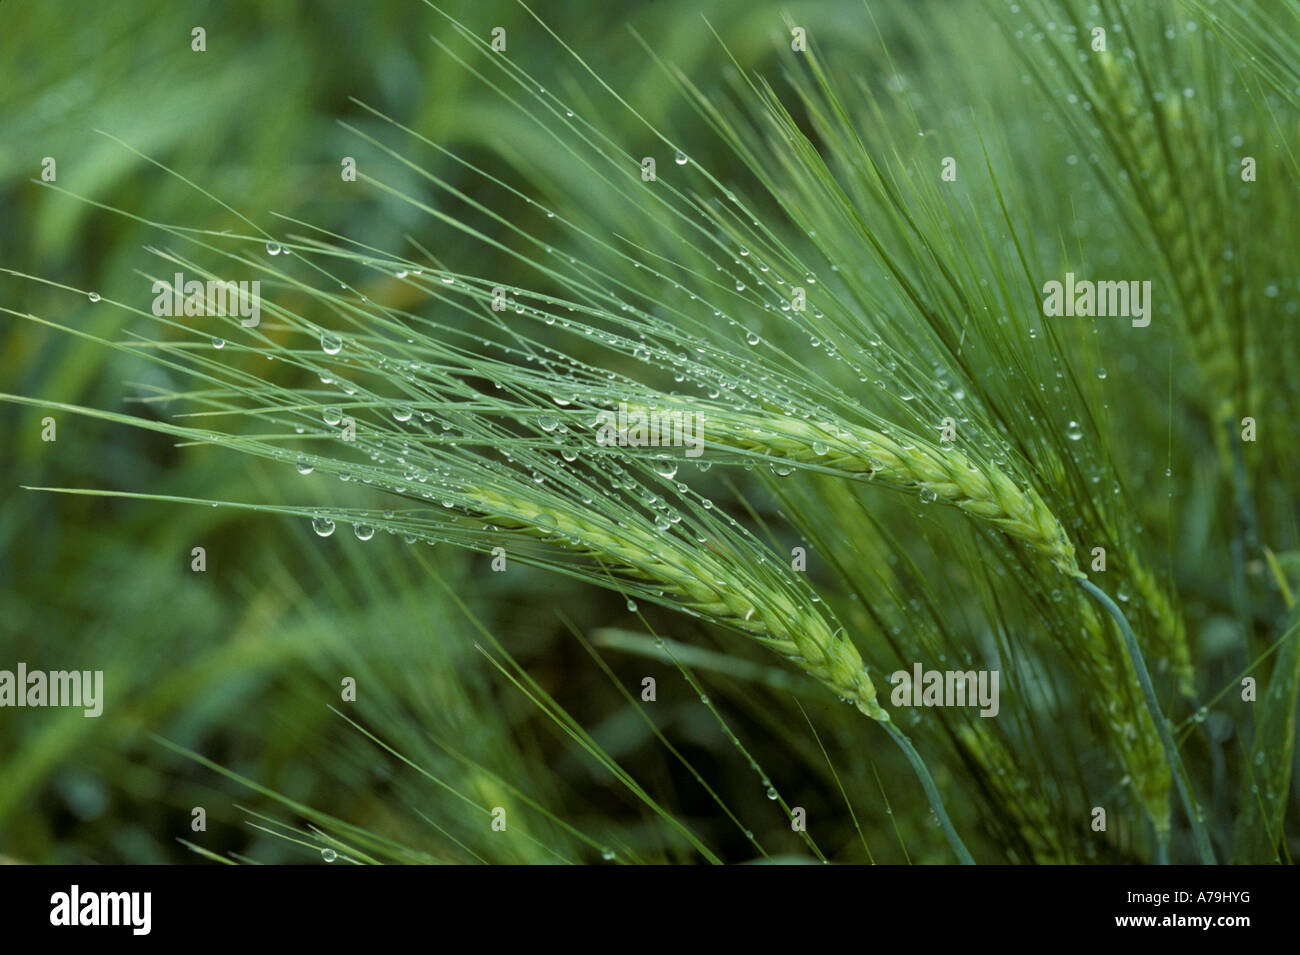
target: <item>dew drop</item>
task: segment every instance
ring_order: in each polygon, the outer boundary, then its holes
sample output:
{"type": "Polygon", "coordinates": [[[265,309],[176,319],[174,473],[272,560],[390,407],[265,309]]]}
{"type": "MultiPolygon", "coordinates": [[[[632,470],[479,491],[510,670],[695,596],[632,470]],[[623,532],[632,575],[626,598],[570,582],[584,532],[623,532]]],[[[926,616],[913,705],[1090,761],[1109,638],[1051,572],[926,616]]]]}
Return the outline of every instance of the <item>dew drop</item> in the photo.
{"type": "Polygon", "coordinates": [[[342,350],[342,340],[339,336],[326,332],[322,332],[321,337],[321,347],[324,353],[331,355],[336,355],[342,350]]]}
{"type": "Polygon", "coordinates": [[[660,458],[656,458],[653,464],[654,471],[660,476],[671,480],[676,476],[678,469],[678,462],[674,459],[665,455],[660,458]]]}
{"type": "Polygon", "coordinates": [[[680,166],[686,165],[688,161],[687,155],[681,151],[677,151],[674,158],[675,163],[680,166]]]}
{"type": "Polygon", "coordinates": [[[323,537],[328,537],[334,533],[335,527],[334,521],[326,517],[318,517],[312,518],[312,523],[313,529],[318,536],[323,537]]]}
{"type": "Polygon", "coordinates": [[[212,340],[212,344],[215,349],[219,350],[223,348],[226,343],[224,339],[215,336],[212,340]]]}
{"type": "Polygon", "coordinates": [[[353,529],[357,539],[361,541],[368,541],[373,538],[375,531],[374,527],[366,525],[356,524],[353,529]]]}
{"type": "Polygon", "coordinates": [[[280,245],[273,241],[266,243],[266,249],[269,254],[273,256],[280,254],[282,250],[280,245]]]}
{"type": "Polygon", "coordinates": [[[98,302],[102,299],[98,292],[90,292],[88,295],[89,300],[93,303],[98,302]]]}
{"type": "Polygon", "coordinates": [[[326,425],[333,426],[340,424],[342,417],[342,411],[337,407],[330,406],[324,409],[323,414],[323,420],[326,425]]]}
{"type": "Polygon", "coordinates": [[[322,858],[325,862],[330,863],[334,862],[337,858],[337,854],[334,849],[328,847],[322,848],[321,853],[322,858]]]}
{"type": "Polygon", "coordinates": [[[312,465],[305,459],[299,459],[295,467],[300,475],[308,475],[312,473],[314,469],[312,465]]]}

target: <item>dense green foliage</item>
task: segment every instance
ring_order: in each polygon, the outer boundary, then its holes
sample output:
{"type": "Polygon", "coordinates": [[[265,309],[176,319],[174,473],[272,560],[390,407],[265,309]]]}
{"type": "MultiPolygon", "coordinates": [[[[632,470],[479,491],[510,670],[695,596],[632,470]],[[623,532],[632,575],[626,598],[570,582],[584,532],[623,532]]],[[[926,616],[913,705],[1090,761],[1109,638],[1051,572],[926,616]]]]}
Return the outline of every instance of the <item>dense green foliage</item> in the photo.
{"type": "Polygon", "coordinates": [[[125,4],[78,18],[24,6],[0,38],[0,288],[6,495],[0,515],[0,666],[105,669],[106,713],[0,710],[0,854],[31,861],[287,860],[728,862],[761,859],[949,863],[965,844],[978,862],[1291,861],[1297,645],[1296,332],[1300,77],[1290,52],[1300,4],[1022,2],[570,5],[534,13],[516,3],[395,3],[227,4],[209,14],[125,4]],[[151,282],[174,274],[262,281],[263,321],[157,316],[151,282]],[[591,422],[620,406],[703,415],[704,453],[596,446],[591,422]],[[889,675],[924,668],[999,671],[1000,710],[897,707],[889,675]],[[1149,319],[1045,315],[1045,284],[1067,278],[1150,282],[1149,319]],[[57,158],[57,181],[38,181],[45,156],[57,158]],[[207,832],[191,831],[193,806],[208,809],[207,832]]]}

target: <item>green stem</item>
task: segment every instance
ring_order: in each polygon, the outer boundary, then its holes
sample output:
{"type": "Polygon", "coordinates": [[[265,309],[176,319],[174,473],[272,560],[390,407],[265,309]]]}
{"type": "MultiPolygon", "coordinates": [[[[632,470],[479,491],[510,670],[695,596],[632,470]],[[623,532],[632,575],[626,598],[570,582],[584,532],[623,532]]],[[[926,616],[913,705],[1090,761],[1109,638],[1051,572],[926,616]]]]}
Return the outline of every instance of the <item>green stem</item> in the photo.
{"type": "Polygon", "coordinates": [[[1155,863],[1158,865],[1170,865],[1170,833],[1166,830],[1161,830],[1153,824],[1153,828],[1155,843],[1155,863]]]}
{"type": "Polygon", "coordinates": [[[1085,578],[1079,577],[1079,582],[1107,611],[1115,621],[1122,634],[1128,654],[1136,672],[1147,708],[1156,727],[1159,738],[1194,835],[1199,855],[1203,864],[1214,865],[1215,860],[1211,844],[1188,788],[1182,761],[1158,702],[1153,684],[1135,636],[1123,612],[1106,593],[1085,578]]]}
{"type": "MultiPolygon", "coordinates": [[[[1232,460],[1232,477],[1236,515],[1236,531],[1229,545],[1233,569],[1232,600],[1241,630],[1239,645],[1234,649],[1230,663],[1232,670],[1243,671],[1250,654],[1250,639],[1252,631],[1245,566],[1248,556],[1258,553],[1258,537],[1252,501],[1248,491],[1242,444],[1233,417],[1229,415],[1225,422],[1227,440],[1232,460]]],[[[1243,715],[1245,726],[1244,738],[1251,739],[1254,734],[1254,707],[1245,707],[1243,715]]]]}
{"type": "Polygon", "coordinates": [[[880,723],[895,741],[910,762],[925,791],[931,807],[937,818],[949,844],[963,865],[974,865],[975,861],[956,831],[945,809],[940,795],[931,775],[917,751],[906,735],[892,722],[880,723]]]}

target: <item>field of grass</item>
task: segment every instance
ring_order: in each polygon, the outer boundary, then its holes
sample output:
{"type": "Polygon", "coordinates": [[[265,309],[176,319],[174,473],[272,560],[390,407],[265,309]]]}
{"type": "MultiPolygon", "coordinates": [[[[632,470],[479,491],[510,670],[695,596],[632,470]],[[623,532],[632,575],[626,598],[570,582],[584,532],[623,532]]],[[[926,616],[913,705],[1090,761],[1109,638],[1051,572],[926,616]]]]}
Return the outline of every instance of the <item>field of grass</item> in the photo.
{"type": "Polygon", "coordinates": [[[0,7],[0,468],[0,857],[30,863],[1288,863],[1297,845],[1294,720],[1300,673],[1300,396],[1293,379],[1300,362],[1300,0],[1024,0],[566,3],[289,0],[156,4],[124,2],[0,7]],[[102,673],[101,714],[35,697],[13,676],[23,670],[102,673]]]}

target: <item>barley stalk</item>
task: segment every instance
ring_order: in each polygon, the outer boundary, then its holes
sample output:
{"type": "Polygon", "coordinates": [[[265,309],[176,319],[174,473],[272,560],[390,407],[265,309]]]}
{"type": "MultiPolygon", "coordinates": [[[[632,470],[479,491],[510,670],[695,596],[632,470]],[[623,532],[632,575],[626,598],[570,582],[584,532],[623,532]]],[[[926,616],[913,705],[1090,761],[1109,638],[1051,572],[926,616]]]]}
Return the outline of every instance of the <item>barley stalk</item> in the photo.
{"type": "Polygon", "coordinates": [[[1070,642],[1071,661],[1095,681],[1098,692],[1088,694],[1088,704],[1113,742],[1113,746],[1130,777],[1136,795],[1152,822],[1158,841],[1167,839],[1170,828],[1170,766],[1162,751],[1152,714],[1134,692],[1139,680],[1131,658],[1109,638],[1106,624],[1094,604],[1080,591],[1074,595],[1073,610],[1081,625],[1079,639],[1070,642]]]}
{"type": "MultiPolygon", "coordinates": [[[[1112,617],[1120,631],[1149,715],[1154,722],[1157,736],[1164,753],[1195,838],[1198,853],[1203,863],[1214,864],[1214,854],[1201,817],[1201,812],[1191,793],[1181,759],[1166,720],[1160,710],[1156,694],[1133,631],[1119,608],[1106,594],[1085,578],[1080,578],[1080,585],[1100,603],[1112,617]]],[[[1153,817],[1159,835],[1158,817],[1153,817]]],[[[1162,845],[1167,846],[1167,838],[1162,840],[1162,845]]],[[[1149,733],[1142,736],[1149,739],[1149,733]]]]}

